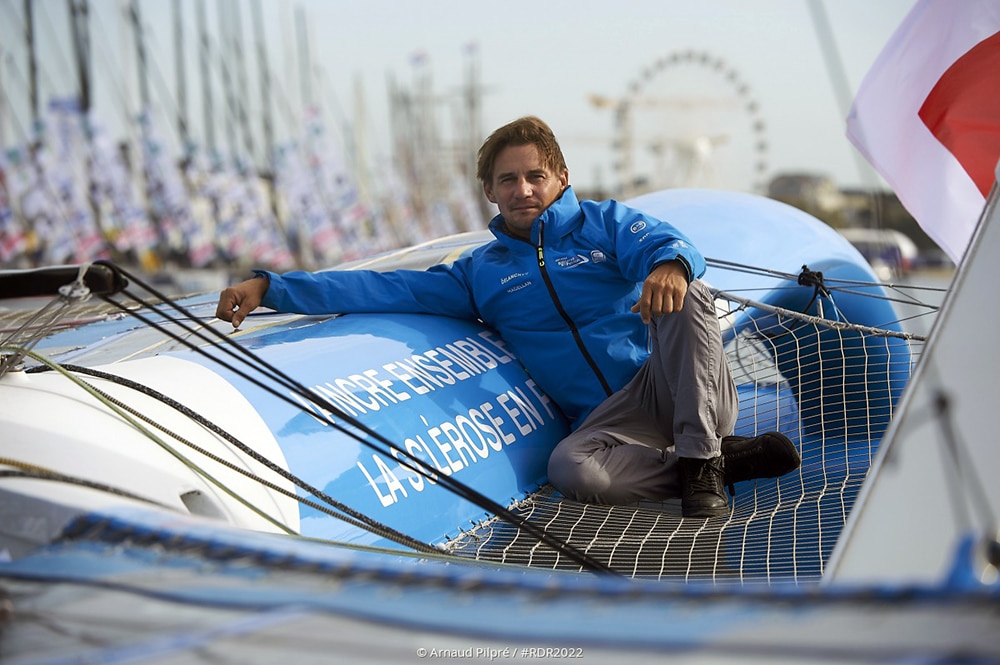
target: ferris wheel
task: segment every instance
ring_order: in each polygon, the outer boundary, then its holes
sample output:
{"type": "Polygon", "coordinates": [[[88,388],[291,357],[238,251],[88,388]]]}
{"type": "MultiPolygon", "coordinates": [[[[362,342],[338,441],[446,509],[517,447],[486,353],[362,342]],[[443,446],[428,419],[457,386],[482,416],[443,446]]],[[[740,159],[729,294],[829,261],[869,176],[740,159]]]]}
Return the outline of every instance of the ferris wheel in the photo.
{"type": "Polygon", "coordinates": [[[611,108],[614,113],[613,169],[617,180],[616,195],[626,198],[649,191],[677,187],[726,188],[740,191],[763,192],[767,166],[767,142],[759,105],[738,71],[722,59],[704,51],[684,50],[667,54],[642,70],[639,76],[628,84],[626,94],[618,100],[591,94],[590,102],[600,108],[611,108]]]}

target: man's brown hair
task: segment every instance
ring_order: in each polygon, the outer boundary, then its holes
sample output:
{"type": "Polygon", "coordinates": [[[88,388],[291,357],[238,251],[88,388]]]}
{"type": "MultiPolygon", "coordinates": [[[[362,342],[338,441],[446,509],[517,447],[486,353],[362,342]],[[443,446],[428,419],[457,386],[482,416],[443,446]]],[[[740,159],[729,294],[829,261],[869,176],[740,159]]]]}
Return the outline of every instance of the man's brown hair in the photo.
{"type": "Polygon", "coordinates": [[[559,145],[551,128],[540,119],[534,116],[525,116],[500,127],[489,136],[478,151],[477,178],[484,184],[490,184],[493,176],[495,159],[503,149],[510,146],[535,145],[539,152],[543,164],[554,173],[561,174],[567,167],[559,145]]]}

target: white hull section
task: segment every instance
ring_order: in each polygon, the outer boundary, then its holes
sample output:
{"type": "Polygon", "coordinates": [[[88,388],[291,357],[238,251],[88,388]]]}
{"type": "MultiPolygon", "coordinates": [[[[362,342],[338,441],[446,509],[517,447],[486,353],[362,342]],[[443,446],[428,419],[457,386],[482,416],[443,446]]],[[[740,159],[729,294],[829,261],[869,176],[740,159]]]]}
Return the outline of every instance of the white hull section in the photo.
{"type": "MultiPolygon", "coordinates": [[[[298,503],[292,498],[266,488],[242,474],[190,448],[183,438],[238,468],[262,476],[281,488],[294,492],[293,484],[267,469],[232,444],[156,398],[106,380],[85,376],[79,377],[154,422],[164,425],[166,432],[102,402],[81,385],[54,371],[35,373],[12,372],[4,376],[4,454],[0,461],[0,468],[53,473],[109,486],[181,513],[200,515],[252,530],[285,531],[234,498],[240,497],[295,533],[299,526],[298,503]],[[196,465],[232,491],[228,494],[188,465],[196,465]]],[[[128,378],[159,391],[203,416],[287,471],[285,458],[273,435],[244,397],[220,376],[190,361],[162,356],[98,368],[105,372],[128,378]]],[[[82,513],[122,505],[123,496],[70,483],[46,481],[35,477],[5,478],[0,487],[78,507],[82,513]]]]}

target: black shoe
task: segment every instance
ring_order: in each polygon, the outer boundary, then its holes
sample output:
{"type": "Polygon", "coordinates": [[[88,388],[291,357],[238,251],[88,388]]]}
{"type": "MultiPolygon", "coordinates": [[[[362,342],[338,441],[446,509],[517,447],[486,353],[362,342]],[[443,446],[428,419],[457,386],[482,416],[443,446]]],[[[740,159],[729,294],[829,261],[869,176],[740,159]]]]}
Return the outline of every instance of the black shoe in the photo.
{"type": "Polygon", "coordinates": [[[730,494],[734,494],[734,484],[748,479],[779,477],[798,468],[801,462],[800,455],[792,442],[784,435],[778,432],[768,432],[752,438],[733,436],[723,437],[721,444],[722,456],[725,460],[724,471],[724,483],[728,486],[730,494]]]}
{"type": "Polygon", "coordinates": [[[707,518],[726,515],[729,511],[728,503],[723,487],[724,469],[724,459],[721,455],[710,459],[679,458],[679,463],[682,509],[683,517],[707,518]]]}

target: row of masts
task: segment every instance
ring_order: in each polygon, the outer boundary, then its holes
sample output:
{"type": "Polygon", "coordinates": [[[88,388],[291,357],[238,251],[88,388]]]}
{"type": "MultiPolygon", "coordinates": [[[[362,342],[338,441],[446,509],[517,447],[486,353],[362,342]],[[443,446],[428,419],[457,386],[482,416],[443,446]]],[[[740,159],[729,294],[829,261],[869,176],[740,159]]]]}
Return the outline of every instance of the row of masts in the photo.
{"type": "Polygon", "coordinates": [[[436,96],[428,63],[414,61],[411,87],[388,78],[390,153],[371,152],[363,80],[355,75],[353,120],[349,120],[333,94],[329,76],[312,51],[311,22],[302,7],[294,7],[294,27],[290,29],[287,10],[282,13],[286,71],[282,77],[273,70],[261,0],[173,0],[170,7],[174,81],[166,82],[156,54],[168,50],[154,42],[160,31],[149,29],[140,0],[122,0],[111,14],[131,43],[116,68],[95,66],[95,60],[110,40],[102,17],[89,0],[66,0],[74,77],[58,86],[39,57],[38,14],[48,18],[56,3],[23,2],[19,16],[11,0],[0,11],[25,37],[20,61],[13,47],[4,48],[0,65],[0,140],[5,156],[0,165],[0,262],[5,266],[111,258],[140,259],[149,267],[172,261],[243,266],[268,255],[260,249],[239,255],[256,240],[285,248],[269,255],[277,268],[310,268],[459,231],[481,228],[490,211],[475,180],[475,151],[482,139],[478,54],[473,46],[465,49],[466,72],[460,96],[436,96]],[[64,226],[76,236],[78,248],[67,254],[67,240],[52,240],[64,226]],[[127,227],[144,214],[152,232],[138,233],[127,227]],[[247,50],[243,16],[249,8],[253,48],[247,50]],[[110,138],[116,105],[124,138],[110,138]],[[197,44],[196,76],[189,80],[191,41],[197,44]],[[139,249],[121,239],[132,236],[156,239],[139,249]],[[112,180],[119,165],[129,185],[112,180]],[[208,8],[217,9],[214,34],[208,8]],[[196,260],[189,244],[200,237],[196,260]],[[40,80],[49,81],[48,97],[42,94],[40,80]],[[450,122],[442,123],[442,108],[451,113],[450,122]],[[84,229],[91,223],[103,242],[84,229]],[[251,236],[234,243],[229,233],[251,236]],[[95,174],[95,165],[104,163],[105,173],[95,174]],[[197,40],[188,38],[193,19],[197,40]],[[18,61],[27,63],[22,77],[18,61]]]}

